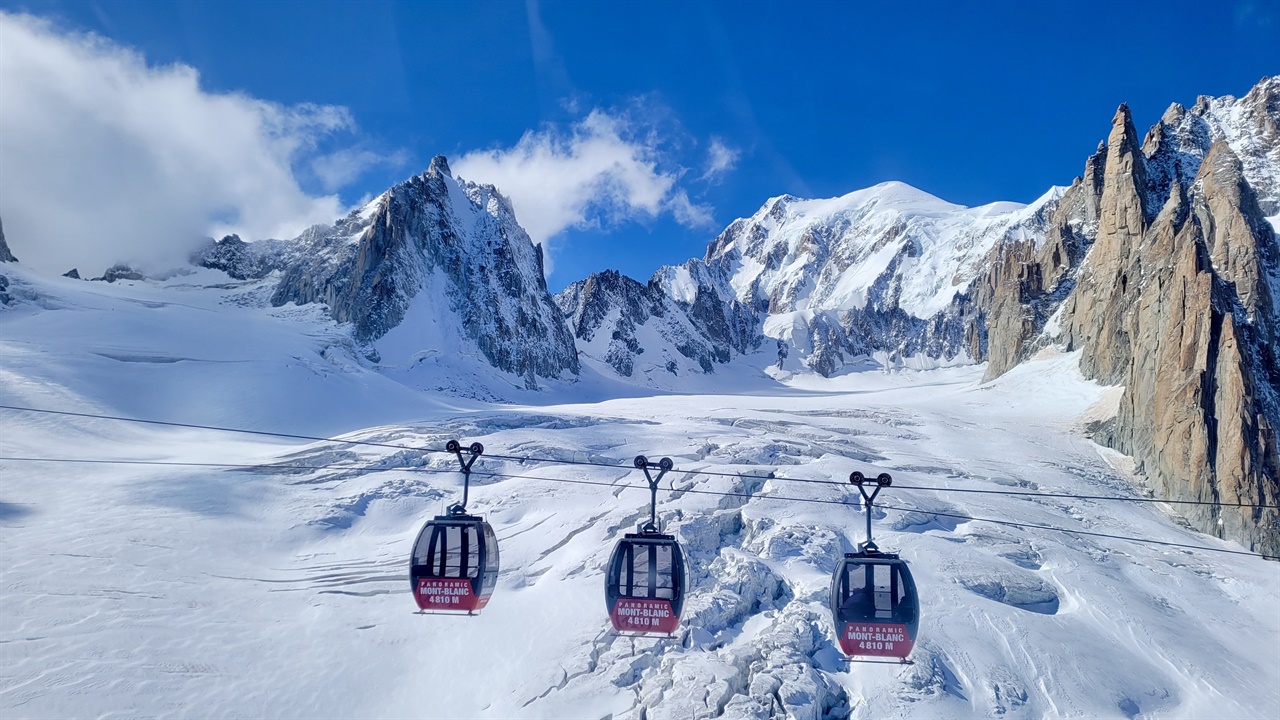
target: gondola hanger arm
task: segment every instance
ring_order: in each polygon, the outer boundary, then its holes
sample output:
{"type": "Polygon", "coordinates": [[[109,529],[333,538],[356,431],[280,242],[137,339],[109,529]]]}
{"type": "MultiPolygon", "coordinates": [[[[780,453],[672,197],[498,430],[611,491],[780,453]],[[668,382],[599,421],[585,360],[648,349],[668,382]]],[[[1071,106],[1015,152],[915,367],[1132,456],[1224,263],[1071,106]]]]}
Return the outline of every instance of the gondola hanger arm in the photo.
{"type": "Polygon", "coordinates": [[[670,457],[665,457],[655,464],[650,461],[643,455],[637,455],[634,460],[634,466],[644,472],[651,494],[650,520],[642,528],[643,532],[659,533],[656,521],[656,496],[660,481],[675,465],[670,457]],[[659,470],[656,477],[651,474],[650,469],[655,467],[659,470]]]}
{"type": "Polygon", "coordinates": [[[872,482],[861,471],[855,471],[850,474],[849,482],[857,487],[864,500],[866,512],[866,526],[867,540],[859,546],[866,552],[878,552],[878,546],[874,543],[872,535],[872,520],[874,500],[881,490],[892,485],[892,477],[887,473],[881,473],[874,479],[874,488],[869,494],[866,488],[872,482]]]}
{"type": "Polygon", "coordinates": [[[480,442],[474,442],[464,448],[458,440],[449,440],[446,444],[446,450],[455,455],[460,465],[461,471],[464,477],[464,489],[462,501],[449,507],[449,512],[453,515],[465,515],[467,502],[469,498],[469,480],[473,465],[484,452],[484,447],[480,442]],[[464,452],[469,456],[464,458],[464,452]]]}

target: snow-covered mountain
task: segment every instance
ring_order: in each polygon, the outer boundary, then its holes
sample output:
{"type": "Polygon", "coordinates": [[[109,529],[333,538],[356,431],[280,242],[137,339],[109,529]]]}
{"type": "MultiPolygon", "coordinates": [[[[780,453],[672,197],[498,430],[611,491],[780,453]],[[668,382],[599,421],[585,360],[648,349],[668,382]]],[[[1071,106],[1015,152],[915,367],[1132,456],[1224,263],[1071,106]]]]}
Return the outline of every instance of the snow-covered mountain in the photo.
{"type": "MultiPolygon", "coordinates": [[[[735,357],[764,351],[783,372],[811,371],[829,376],[871,354],[882,363],[899,364],[912,357],[944,362],[978,362],[989,358],[988,336],[998,285],[1007,279],[997,270],[1015,245],[1052,243],[1063,266],[1079,262],[1096,238],[1106,151],[1104,142],[1072,188],[1054,187],[1029,206],[1004,202],[973,208],[956,205],[895,181],[827,200],[804,200],[789,196],[773,197],[752,216],[736,220],[710,243],[703,258],[659,269],[645,286],[606,272],[572,284],[556,298],[585,357],[637,381],[655,383],[662,373],[712,372],[735,357]]],[[[1245,97],[1200,98],[1190,111],[1174,103],[1148,135],[1142,147],[1148,178],[1142,189],[1152,216],[1168,196],[1174,178],[1189,189],[1212,143],[1221,140],[1235,153],[1265,215],[1280,215],[1280,78],[1266,78],[1245,97]]],[[[1000,368],[1022,358],[1017,348],[998,348],[1000,368]]],[[[1038,318],[1037,335],[1052,310],[1038,318]]]]}
{"type": "Polygon", "coordinates": [[[758,350],[776,352],[775,369],[787,372],[809,370],[830,376],[857,358],[879,353],[891,364],[916,355],[951,361],[980,359],[984,353],[984,319],[966,291],[983,272],[986,255],[997,243],[1040,235],[1062,192],[1055,188],[1029,207],[1004,202],[973,209],[951,204],[901,183],[891,182],[829,200],[813,201],[784,196],[771,199],[753,217],[736,220],[710,244],[705,257],[656,271],[644,294],[646,305],[664,310],[640,312],[639,293],[609,294],[622,280],[601,274],[570,286],[557,297],[585,356],[606,363],[625,376],[639,362],[650,377],[655,370],[679,373],[678,355],[690,358],[701,372],[714,372],[714,364],[758,350]],[[668,334],[675,327],[688,327],[700,332],[668,334]],[[637,333],[657,339],[642,342],[637,333]]]}
{"type": "Polygon", "coordinates": [[[693,282],[689,273],[706,270],[693,262],[683,269],[684,282],[675,298],[657,276],[646,285],[613,271],[598,273],[569,286],[555,297],[573,332],[583,361],[603,371],[654,388],[679,387],[674,378],[713,374],[715,364],[727,364],[734,356],[749,353],[760,345],[752,311],[731,300],[726,302],[710,285],[693,282]]]}
{"type": "Polygon", "coordinates": [[[1264,79],[1243,97],[1224,96],[1219,98],[1201,96],[1190,110],[1174,103],[1145,137],[1142,147],[1153,203],[1168,196],[1172,182],[1176,178],[1184,188],[1190,187],[1204,158],[1215,141],[1224,141],[1241,161],[1243,174],[1257,195],[1263,213],[1270,216],[1280,215],[1280,75],[1264,79]]]}
{"type": "Polygon", "coordinates": [[[237,279],[263,278],[274,273],[271,305],[323,303],[334,321],[351,324],[352,335],[371,360],[399,378],[420,378],[436,372],[441,361],[456,365],[455,351],[517,378],[533,389],[540,378],[572,377],[578,373],[577,352],[545,283],[541,252],[516,221],[509,202],[492,187],[453,179],[444,156],[437,156],[424,174],[397,185],[333,225],[312,227],[296,240],[244,243],[234,236],[202,248],[193,259],[196,264],[222,270],[237,279]]]}

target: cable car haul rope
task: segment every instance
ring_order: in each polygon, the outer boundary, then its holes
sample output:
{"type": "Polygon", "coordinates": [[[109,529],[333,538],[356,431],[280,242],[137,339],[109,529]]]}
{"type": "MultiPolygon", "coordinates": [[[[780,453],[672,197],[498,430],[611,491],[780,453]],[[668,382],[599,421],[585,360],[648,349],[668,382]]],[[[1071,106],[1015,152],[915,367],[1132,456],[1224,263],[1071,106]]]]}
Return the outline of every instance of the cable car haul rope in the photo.
{"type": "MultiPolygon", "coordinates": [[[[486,450],[478,441],[467,446],[450,439],[443,450],[391,444],[0,405],[0,409],[295,439],[454,455],[463,476],[463,496],[446,513],[425,522],[411,547],[409,567],[411,590],[420,614],[476,614],[486,606],[494,590],[500,566],[497,535],[485,518],[467,513],[471,475],[615,487],[609,482],[480,471],[472,469],[486,450]]],[[[895,553],[881,551],[872,538],[872,510],[879,492],[894,485],[890,475],[882,472],[873,480],[856,471],[848,479],[858,489],[862,502],[768,494],[764,495],[685,488],[680,493],[865,507],[867,539],[854,552],[843,555],[832,576],[830,607],[840,649],[851,659],[882,658],[906,662],[917,640],[921,600],[907,561],[895,553]]],[[[654,463],[638,455],[631,465],[506,455],[487,455],[502,461],[638,469],[644,473],[650,492],[649,519],[617,542],[605,570],[605,605],[614,631],[625,634],[671,636],[679,626],[687,588],[686,558],[676,535],[663,533],[656,511],[659,482],[676,468],[669,457],[654,463]]],[[[205,467],[254,471],[309,470],[401,471],[431,473],[456,472],[437,468],[371,466],[347,464],[279,465],[70,458],[0,457],[0,461],[15,462],[118,464],[205,467]]],[[[923,511],[936,516],[1201,551],[1280,559],[1249,552],[952,513],[923,511]]],[[[895,486],[899,489],[1104,501],[1145,502],[1267,508],[1275,506],[1056,493],[911,486],[895,486]]],[[[682,474],[837,485],[834,481],[700,470],[679,470],[682,474]]],[[[908,511],[912,508],[880,504],[881,508],[908,511]]]]}

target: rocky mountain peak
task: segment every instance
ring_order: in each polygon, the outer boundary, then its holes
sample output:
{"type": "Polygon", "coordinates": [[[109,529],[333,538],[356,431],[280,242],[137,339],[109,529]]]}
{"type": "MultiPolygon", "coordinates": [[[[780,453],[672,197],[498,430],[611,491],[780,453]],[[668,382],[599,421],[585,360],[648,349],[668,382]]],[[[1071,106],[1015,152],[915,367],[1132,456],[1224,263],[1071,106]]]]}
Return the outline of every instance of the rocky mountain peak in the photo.
{"type": "Polygon", "coordinates": [[[1168,219],[1176,225],[1180,226],[1187,216],[1187,195],[1179,179],[1175,177],[1164,205],[1159,212],[1155,222],[1159,223],[1162,219],[1168,219]]]}
{"type": "Polygon", "coordinates": [[[1251,119],[1256,120],[1268,139],[1276,138],[1277,131],[1277,117],[1280,113],[1280,75],[1263,77],[1242,99],[1242,104],[1251,111],[1251,119]]]}
{"type": "Polygon", "coordinates": [[[448,177],[453,177],[446,157],[443,154],[434,156],[430,162],[427,172],[433,175],[440,175],[448,177]]]}
{"type": "MultiPolygon", "coordinates": [[[[1280,76],[1265,78],[1240,99],[1229,95],[1216,98],[1201,97],[1190,111],[1179,115],[1166,115],[1152,132],[1167,140],[1158,148],[1146,148],[1151,168],[1157,178],[1178,174],[1186,187],[1195,176],[1200,162],[1208,152],[1212,143],[1221,140],[1226,141],[1240,160],[1245,177],[1258,196],[1259,204],[1266,216],[1280,214],[1280,76]]],[[[1157,193],[1162,186],[1158,182],[1152,189],[1157,193]]]]}
{"type": "Polygon", "coordinates": [[[537,379],[576,375],[579,366],[573,338],[546,287],[542,254],[516,221],[510,202],[493,187],[453,178],[445,156],[435,156],[426,171],[399,184],[330,225],[315,225],[293,240],[246,243],[235,235],[207,243],[191,257],[194,264],[221,270],[236,279],[263,279],[278,274],[270,300],[273,305],[323,303],[334,320],[350,324],[352,338],[364,347],[364,356],[392,371],[410,373],[428,356],[445,365],[470,354],[483,364],[522,378],[525,387],[537,387],[537,379]],[[458,349],[446,359],[428,349],[445,347],[458,349]]]}
{"type": "Polygon", "coordinates": [[[1123,238],[1141,234],[1147,221],[1146,164],[1128,105],[1121,104],[1113,118],[1111,130],[1107,141],[1108,151],[1104,174],[1104,180],[1101,210],[1101,223],[1107,232],[1123,238]]]}

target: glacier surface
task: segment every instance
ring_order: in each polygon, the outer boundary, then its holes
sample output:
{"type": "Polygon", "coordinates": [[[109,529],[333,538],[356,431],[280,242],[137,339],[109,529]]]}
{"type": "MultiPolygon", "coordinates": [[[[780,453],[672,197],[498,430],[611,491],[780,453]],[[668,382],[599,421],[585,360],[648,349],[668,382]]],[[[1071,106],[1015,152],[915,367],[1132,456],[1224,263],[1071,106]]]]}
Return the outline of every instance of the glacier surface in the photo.
{"type": "Polygon", "coordinates": [[[250,468],[0,461],[0,715],[7,717],[552,717],[615,718],[1058,717],[1274,717],[1280,709],[1280,565],[1245,556],[1214,554],[946,517],[964,515],[1239,550],[1181,526],[1174,509],[1163,505],[911,490],[905,486],[1132,496],[1139,493],[1120,457],[1085,440],[1081,424],[1114,411],[1115,391],[1080,379],[1076,356],[1047,353],[986,385],[979,366],[776,379],[746,368],[699,392],[663,392],[622,384],[584,362],[582,378],[526,391],[516,379],[443,350],[434,361],[448,381],[484,392],[418,391],[380,371],[318,305],[271,307],[268,284],[204,270],[164,281],[97,283],[37,276],[7,268],[15,303],[0,311],[0,404],[339,437],[402,446],[392,449],[2,411],[1,455],[244,465],[250,468]],[[648,513],[643,478],[622,468],[481,459],[477,469],[523,477],[475,477],[470,508],[489,517],[500,537],[503,568],[493,600],[479,618],[413,614],[405,561],[420,524],[459,496],[454,459],[424,451],[454,438],[483,442],[490,453],[625,464],[635,455],[671,456],[678,467],[660,493],[659,514],[688,550],[692,584],[681,629],[673,640],[615,637],[604,611],[602,570],[613,542],[648,513]],[[911,561],[923,604],[913,666],[849,663],[837,650],[825,598],[836,559],[862,539],[864,517],[851,487],[791,480],[841,481],[854,469],[895,475],[874,517],[877,541],[911,561]]]}

